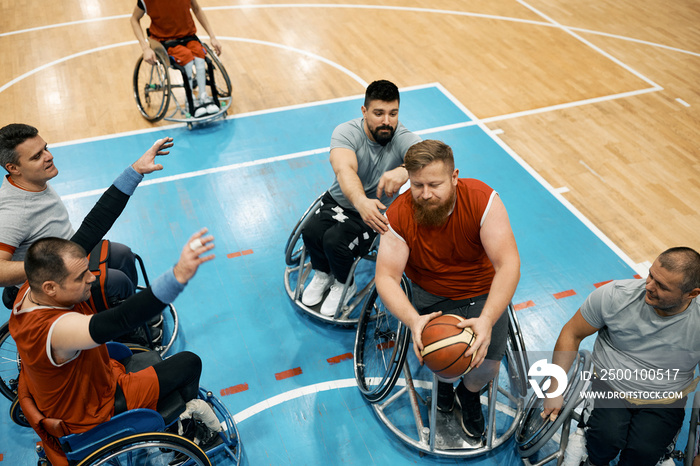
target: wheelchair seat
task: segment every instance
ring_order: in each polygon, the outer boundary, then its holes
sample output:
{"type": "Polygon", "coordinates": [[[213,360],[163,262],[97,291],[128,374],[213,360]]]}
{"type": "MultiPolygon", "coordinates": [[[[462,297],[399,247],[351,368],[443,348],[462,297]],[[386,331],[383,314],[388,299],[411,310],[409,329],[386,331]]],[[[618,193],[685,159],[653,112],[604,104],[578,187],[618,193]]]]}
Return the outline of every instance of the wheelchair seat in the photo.
{"type": "MultiPolygon", "coordinates": [[[[345,306],[339,304],[334,315],[328,316],[321,314],[320,310],[323,300],[315,306],[306,306],[301,300],[304,288],[310,280],[312,271],[311,264],[301,237],[302,230],[313,214],[320,208],[322,195],[314,201],[304,213],[293,229],[285,247],[285,259],[284,284],[288,295],[296,307],[311,317],[325,322],[341,326],[351,327],[357,324],[363,300],[371,291],[374,281],[374,266],[369,264],[375,263],[379,239],[379,234],[366,251],[360,251],[349,272],[349,277],[353,277],[358,289],[345,306]]],[[[351,280],[348,279],[339,303],[346,301],[346,294],[350,288],[351,280]]]]}
{"type": "Polygon", "coordinates": [[[211,97],[220,110],[213,114],[208,114],[197,118],[193,117],[195,108],[193,93],[184,67],[179,65],[170,57],[161,43],[149,37],[148,40],[151,47],[156,52],[157,62],[154,66],[145,62],[142,56],[137,60],[133,75],[134,96],[139,110],[144,118],[153,123],[165,119],[166,121],[185,122],[190,130],[194,124],[209,122],[219,118],[225,118],[231,105],[231,99],[232,89],[230,79],[225,69],[216,55],[206,43],[202,42],[206,55],[205,60],[207,68],[206,84],[211,90],[211,97]],[[172,69],[178,72],[171,74],[168,69],[172,69]],[[174,109],[170,108],[171,100],[174,104],[174,109]]]}

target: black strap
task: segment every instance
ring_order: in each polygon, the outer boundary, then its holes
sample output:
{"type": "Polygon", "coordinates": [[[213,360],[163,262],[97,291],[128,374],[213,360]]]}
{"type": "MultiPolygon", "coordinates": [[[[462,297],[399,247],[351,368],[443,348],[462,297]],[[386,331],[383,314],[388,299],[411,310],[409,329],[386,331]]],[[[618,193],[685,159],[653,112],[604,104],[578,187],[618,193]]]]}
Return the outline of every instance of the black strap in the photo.
{"type": "Polygon", "coordinates": [[[488,298],[488,294],[484,294],[477,296],[463,299],[459,300],[454,300],[447,298],[445,298],[442,300],[421,310],[421,313],[426,314],[433,312],[440,311],[447,312],[461,307],[465,307],[474,305],[477,301],[488,298]]]}

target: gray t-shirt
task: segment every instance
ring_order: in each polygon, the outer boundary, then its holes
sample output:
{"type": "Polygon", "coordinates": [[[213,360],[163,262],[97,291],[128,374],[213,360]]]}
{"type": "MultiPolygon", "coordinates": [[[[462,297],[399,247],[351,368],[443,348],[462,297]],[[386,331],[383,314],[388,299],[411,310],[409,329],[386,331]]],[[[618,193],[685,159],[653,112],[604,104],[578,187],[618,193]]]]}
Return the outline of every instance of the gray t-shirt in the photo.
{"type": "Polygon", "coordinates": [[[593,362],[599,376],[603,376],[607,384],[617,391],[680,391],[692,381],[695,368],[700,360],[700,305],[696,297],[685,311],[677,315],[666,317],[659,316],[651,306],[645,303],[645,279],[631,279],[615,281],[600,287],[591,294],[580,308],[583,318],[591,325],[599,329],[593,352],[593,362]]]}
{"type": "Polygon", "coordinates": [[[74,233],[66,208],[58,195],[48,183],[46,189],[40,192],[28,191],[13,185],[6,176],[0,188],[0,248],[6,249],[7,247],[16,248],[12,257],[12,261],[23,261],[29,246],[39,239],[47,237],[71,238],[74,233]]]}
{"type": "MultiPolygon", "coordinates": [[[[363,126],[364,118],[358,118],[342,124],[336,127],[332,134],[330,149],[339,148],[345,148],[354,151],[357,157],[358,175],[363,185],[367,198],[376,199],[377,186],[382,175],[387,171],[394,169],[403,163],[404,157],[408,149],[421,140],[419,136],[409,131],[399,122],[392,140],[385,147],[370,140],[365,133],[363,126]]],[[[343,194],[336,177],[329,191],[331,195],[340,206],[347,209],[356,210],[343,194]]],[[[388,207],[393,200],[383,193],[380,202],[388,207]]]]}

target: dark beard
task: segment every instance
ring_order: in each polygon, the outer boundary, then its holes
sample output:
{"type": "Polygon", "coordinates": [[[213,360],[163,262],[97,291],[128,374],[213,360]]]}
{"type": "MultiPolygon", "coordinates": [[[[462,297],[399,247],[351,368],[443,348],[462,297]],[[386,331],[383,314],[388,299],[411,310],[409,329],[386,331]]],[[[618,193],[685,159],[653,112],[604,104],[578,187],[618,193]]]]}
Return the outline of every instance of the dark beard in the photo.
{"type": "Polygon", "coordinates": [[[388,125],[384,126],[380,126],[374,129],[371,133],[375,141],[382,146],[386,146],[392,139],[395,132],[394,128],[388,125]],[[390,131],[387,136],[385,133],[380,133],[379,130],[389,129],[390,131]]]}
{"type": "Polygon", "coordinates": [[[419,226],[430,227],[441,227],[446,223],[455,204],[456,190],[453,190],[449,198],[445,202],[436,205],[431,203],[419,202],[412,198],[412,206],[414,214],[414,219],[419,226]]]}

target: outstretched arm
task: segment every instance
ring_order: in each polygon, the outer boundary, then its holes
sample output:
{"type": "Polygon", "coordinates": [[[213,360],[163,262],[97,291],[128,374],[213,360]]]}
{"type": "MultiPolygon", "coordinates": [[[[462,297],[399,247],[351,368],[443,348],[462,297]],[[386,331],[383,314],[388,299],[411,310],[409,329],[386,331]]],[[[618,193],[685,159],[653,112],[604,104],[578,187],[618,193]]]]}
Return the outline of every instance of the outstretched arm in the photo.
{"type": "Polygon", "coordinates": [[[200,265],[213,259],[215,255],[204,255],[214,247],[213,236],[204,236],[207,232],[206,228],[194,234],[183,247],[179,260],[174,267],[153,281],[149,288],[130,297],[119,305],[100,313],[88,316],[75,312],[67,313],[54,324],[50,342],[53,355],[57,363],[70,359],[80,350],[93,348],[122,335],[156,315],[183,290],[188,281],[194,276],[200,265]]]}
{"type": "Polygon", "coordinates": [[[172,138],[167,137],[158,140],[136,161],[121,174],[100,198],[85,218],[80,227],[71,240],[81,245],[89,253],[107,233],[122,212],[131,196],[142,179],[144,175],[163,169],[163,165],[155,163],[155,157],[169,153],[168,149],[173,146],[172,138]]]}
{"type": "Polygon", "coordinates": [[[217,56],[221,55],[222,47],[220,43],[216,37],[213,30],[209,24],[208,20],[204,12],[201,8],[196,0],[191,0],[191,7],[192,11],[199,22],[203,27],[209,36],[211,44],[217,56]]]}
{"type": "Polygon", "coordinates": [[[389,311],[409,328],[412,334],[414,351],[420,363],[424,363],[419,352],[423,349],[421,336],[424,327],[431,319],[441,315],[441,312],[436,312],[423,316],[419,315],[400,286],[400,281],[408,259],[410,251],[407,244],[390,232],[381,237],[376,266],[375,284],[379,295],[389,311]]]}

